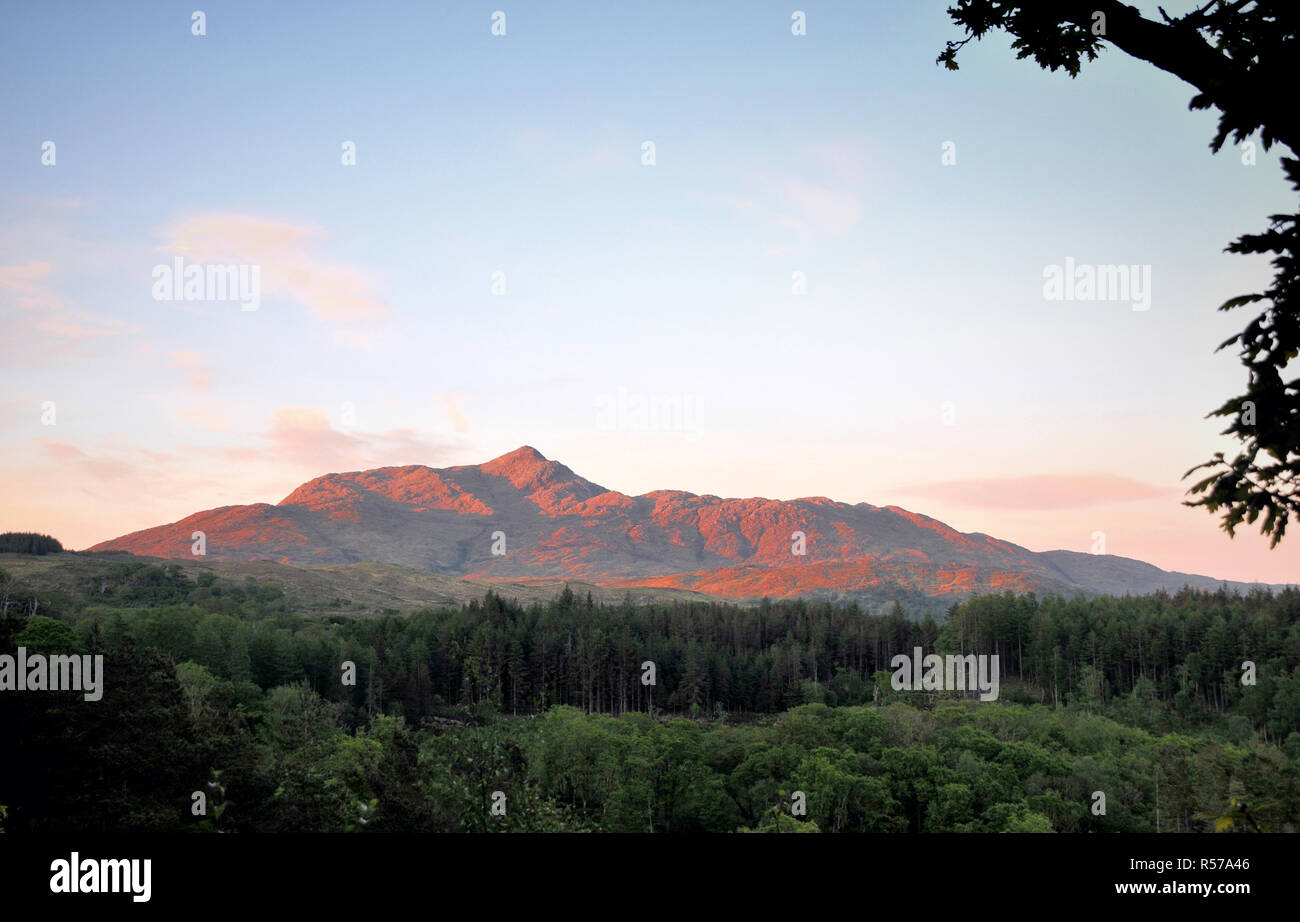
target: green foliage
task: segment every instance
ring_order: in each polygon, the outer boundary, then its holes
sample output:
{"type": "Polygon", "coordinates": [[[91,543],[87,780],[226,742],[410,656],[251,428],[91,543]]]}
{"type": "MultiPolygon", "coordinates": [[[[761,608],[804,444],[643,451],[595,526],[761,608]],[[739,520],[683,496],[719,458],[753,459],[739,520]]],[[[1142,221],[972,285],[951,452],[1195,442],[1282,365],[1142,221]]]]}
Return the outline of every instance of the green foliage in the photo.
{"type": "MultiPolygon", "coordinates": [[[[1288,365],[1300,352],[1300,214],[1272,214],[1267,232],[1241,236],[1226,248],[1231,253],[1271,255],[1275,274],[1272,284],[1262,292],[1229,299],[1219,309],[1225,311],[1254,302],[1268,302],[1268,308],[1248,324],[1245,330],[1224,341],[1218,349],[1236,345],[1249,376],[1246,393],[1230,399],[1209,415],[1232,421],[1222,434],[1235,436],[1244,447],[1229,461],[1221,451],[1188,473],[1207,468],[1213,473],[1193,485],[1192,492],[1203,496],[1186,504],[1206,507],[1211,513],[1224,509],[1222,526],[1231,536],[1243,521],[1252,525],[1262,516],[1261,533],[1272,536],[1271,547],[1279,544],[1291,515],[1300,515],[1300,385],[1300,378],[1286,379],[1288,365]]],[[[1300,159],[1282,158],[1284,171],[1293,188],[1300,193],[1300,159]]]]}
{"type": "MultiPolygon", "coordinates": [[[[597,605],[574,598],[525,607],[493,595],[471,605],[361,621],[321,621],[294,614],[276,588],[212,579],[205,586],[135,569],[110,588],[130,604],[40,604],[46,615],[0,619],[0,653],[24,641],[105,655],[105,701],[90,705],[74,693],[0,696],[0,723],[24,741],[24,760],[0,760],[9,831],[182,830],[233,832],[320,831],[896,832],[1191,831],[1230,815],[1236,828],[1289,829],[1300,821],[1300,592],[1236,594],[1192,592],[1127,599],[990,596],[955,605],[943,625],[821,603],[779,602],[748,609],[726,605],[597,605]],[[985,703],[953,692],[893,692],[888,660],[913,647],[998,653],[1007,696],[985,703]],[[658,665],[654,689],[640,685],[641,664],[650,655],[658,665]],[[190,814],[195,789],[210,796],[207,817],[190,814]],[[1241,685],[1241,659],[1256,662],[1256,685],[1241,685]],[[358,664],[356,686],[338,681],[344,660],[358,664]],[[155,591],[172,600],[151,606],[132,593],[155,591]],[[808,815],[791,815],[792,793],[802,791],[808,815]],[[1090,812],[1094,791],[1107,793],[1107,813],[1090,812]]],[[[21,585],[8,581],[10,598],[33,599],[21,585]]]]}
{"type": "Polygon", "coordinates": [[[27,647],[32,652],[51,654],[80,654],[85,652],[85,646],[81,639],[70,626],[61,621],[41,615],[36,615],[27,619],[25,626],[14,638],[14,645],[27,647]]]}
{"type": "Polygon", "coordinates": [[[756,827],[743,827],[737,832],[748,833],[817,833],[821,831],[814,821],[797,819],[778,806],[771,808],[756,827]]]}
{"type": "Polygon", "coordinates": [[[221,823],[224,815],[232,803],[227,797],[227,789],[221,778],[223,771],[213,768],[206,786],[208,815],[196,825],[201,829],[212,832],[222,832],[221,823]]]}
{"type": "Polygon", "coordinates": [[[178,564],[158,565],[139,562],[113,564],[102,573],[90,578],[84,589],[87,595],[100,604],[133,607],[151,605],[178,604],[187,602],[196,586],[185,575],[178,564]]]}
{"type": "MultiPolygon", "coordinates": [[[[1077,76],[1084,60],[1094,60],[1101,49],[1110,45],[1179,77],[1196,88],[1189,109],[1217,109],[1221,115],[1209,148],[1216,154],[1230,138],[1237,145],[1258,131],[1265,150],[1279,142],[1300,153],[1300,119],[1286,89],[1293,81],[1294,60],[1300,48],[1300,9],[1290,0],[1209,0],[1183,16],[1171,17],[1159,8],[1162,21],[1147,20],[1138,9],[1117,0],[1035,3],[1006,0],[956,0],[948,14],[967,34],[959,41],[949,41],[936,62],[957,70],[956,53],[968,42],[1000,29],[1012,36],[1017,58],[1032,57],[1041,67],[1077,76]]],[[[1267,231],[1241,236],[1227,247],[1227,252],[1273,256],[1274,280],[1265,291],[1232,297],[1219,307],[1222,312],[1258,302],[1267,305],[1242,331],[1223,342],[1218,349],[1236,346],[1247,373],[1247,391],[1226,401],[1209,415],[1232,421],[1222,434],[1234,436],[1242,446],[1231,460],[1221,452],[1186,473],[1207,469],[1210,473],[1192,485],[1187,506],[1202,506],[1211,513],[1222,511],[1222,526],[1231,536],[1242,522],[1258,525],[1274,547],[1283,539],[1290,516],[1300,515],[1300,384],[1290,363],[1300,355],[1300,213],[1271,215],[1267,231]]],[[[1280,159],[1291,186],[1300,194],[1300,161],[1286,156],[1280,159]]]]}

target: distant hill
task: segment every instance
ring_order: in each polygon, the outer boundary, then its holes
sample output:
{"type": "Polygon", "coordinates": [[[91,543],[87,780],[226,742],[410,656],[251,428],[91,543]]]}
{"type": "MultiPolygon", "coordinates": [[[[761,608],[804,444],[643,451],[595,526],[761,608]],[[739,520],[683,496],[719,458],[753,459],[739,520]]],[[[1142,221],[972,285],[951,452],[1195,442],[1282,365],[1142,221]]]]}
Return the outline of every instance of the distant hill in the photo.
{"type": "Polygon", "coordinates": [[[1185,586],[1246,590],[1253,585],[1165,571],[1133,559],[1056,551],[1038,553],[980,533],[959,533],[940,521],[894,506],[852,505],[817,496],[785,501],[758,498],[730,499],[663,489],[635,497],[604,488],[526,446],[482,464],[436,469],[417,465],[324,475],[301,485],[279,503],[221,507],[98,544],[91,551],[114,550],[165,558],[192,559],[193,533],[203,531],[207,561],[269,560],[296,566],[382,562],[454,579],[521,584],[575,580],[606,588],[646,587],[737,599],[801,596],[858,601],[874,608],[896,601],[937,609],[980,591],[1140,594],[1185,586]],[[793,554],[801,532],[804,555],[793,554]]]}
{"type": "Polygon", "coordinates": [[[273,585],[285,593],[296,612],[307,615],[366,617],[389,611],[407,613],[426,607],[458,605],[481,599],[490,591],[525,604],[547,602],[560,595],[566,586],[579,598],[591,592],[594,602],[616,604],[629,600],[635,604],[658,601],[708,601],[707,597],[687,591],[654,589],[610,589],[577,581],[530,583],[491,583],[430,573],[394,564],[371,563],[295,566],[267,560],[245,561],[216,561],[199,558],[167,560],[118,552],[86,552],[39,556],[0,554],[0,569],[53,603],[65,603],[74,608],[85,604],[119,604],[111,597],[104,601],[99,594],[102,582],[139,584],[141,575],[123,574],[120,565],[178,565],[189,580],[199,580],[204,572],[237,585],[273,585]]]}

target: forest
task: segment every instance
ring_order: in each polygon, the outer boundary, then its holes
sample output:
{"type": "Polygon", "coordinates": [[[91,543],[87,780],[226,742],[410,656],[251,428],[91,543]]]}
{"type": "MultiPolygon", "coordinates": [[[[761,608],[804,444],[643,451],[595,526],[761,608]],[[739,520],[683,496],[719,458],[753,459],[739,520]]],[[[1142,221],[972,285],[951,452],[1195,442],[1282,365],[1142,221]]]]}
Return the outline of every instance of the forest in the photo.
{"type": "Polygon", "coordinates": [[[43,555],[62,552],[63,548],[58,540],[48,535],[28,532],[5,532],[0,534],[0,553],[17,553],[33,555],[43,555]]]}
{"type": "Polygon", "coordinates": [[[38,591],[0,571],[0,651],[104,655],[104,699],[90,703],[74,692],[0,692],[5,755],[0,761],[0,822],[6,831],[881,832],[1083,832],[1292,831],[1300,817],[1300,592],[1183,592],[1137,597],[981,596],[952,606],[943,619],[818,602],[599,604],[566,588],[547,604],[521,605],[494,593],[462,606],[360,616],[305,617],[279,586],[202,572],[193,580],[177,566],[113,562],[68,592],[38,591]],[[1002,676],[996,702],[959,692],[894,691],[889,659],[916,647],[928,652],[997,654],[1002,676]]]}

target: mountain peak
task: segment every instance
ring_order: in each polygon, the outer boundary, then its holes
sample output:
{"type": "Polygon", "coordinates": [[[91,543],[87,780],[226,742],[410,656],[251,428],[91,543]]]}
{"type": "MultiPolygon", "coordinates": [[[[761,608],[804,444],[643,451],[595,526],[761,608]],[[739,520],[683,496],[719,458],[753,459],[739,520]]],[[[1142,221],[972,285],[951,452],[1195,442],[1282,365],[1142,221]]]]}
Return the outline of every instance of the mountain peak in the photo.
{"type": "Polygon", "coordinates": [[[483,465],[513,465],[521,463],[545,463],[548,459],[532,446],[524,445],[516,449],[491,460],[483,465]]]}
{"type": "Polygon", "coordinates": [[[495,476],[504,477],[517,487],[534,486],[554,480],[562,472],[572,476],[572,472],[556,462],[550,461],[534,448],[526,445],[477,466],[480,471],[495,476]]]}
{"type": "Polygon", "coordinates": [[[605,488],[586,480],[561,463],[547,459],[533,447],[525,445],[515,450],[475,467],[478,472],[505,479],[515,488],[523,492],[544,514],[555,515],[577,511],[576,507],[587,500],[606,492],[605,488]]]}
{"type": "Polygon", "coordinates": [[[1133,560],[1062,552],[1036,552],[977,533],[960,533],[936,519],[893,506],[851,505],[816,496],[793,501],[727,498],[657,490],[632,498],[587,480],[527,444],[482,464],[436,469],[415,465],[325,475],[303,485],[278,504],[222,507],[96,545],[92,550],[124,550],[163,557],[189,558],[194,530],[204,531],[212,559],[272,559],[297,566],[376,561],[483,580],[580,579],[606,586],[651,586],[733,598],[804,595],[864,600],[876,610],[893,599],[914,600],[935,611],[973,593],[1003,591],[1140,593],[1186,585],[1218,587],[1219,581],[1161,570],[1133,560]],[[509,534],[510,554],[498,554],[487,537],[495,531],[509,534]]]}

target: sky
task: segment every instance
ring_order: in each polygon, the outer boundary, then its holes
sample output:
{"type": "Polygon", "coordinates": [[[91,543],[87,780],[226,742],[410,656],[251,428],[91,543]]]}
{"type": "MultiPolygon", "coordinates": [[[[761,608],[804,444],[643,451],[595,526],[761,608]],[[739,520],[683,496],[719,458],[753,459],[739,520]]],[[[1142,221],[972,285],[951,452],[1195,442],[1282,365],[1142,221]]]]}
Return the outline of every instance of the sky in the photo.
{"type": "Polygon", "coordinates": [[[1099,550],[1224,579],[1295,583],[1300,575],[1300,535],[1273,549],[1252,529],[1229,539],[1211,514],[1184,506],[1188,469],[1235,445],[1206,414],[1245,388],[1245,373],[1232,351],[1214,352],[1250,315],[1215,311],[1224,299],[1267,286],[1267,261],[1224,253],[1226,243],[1293,205],[1273,151],[1209,153],[1216,115],[1187,109],[1193,88],[1111,48],[1073,79],[1015,59],[1003,34],[964,46],[956,73],[934,64],[946,40],[960,38],[941,0],[905,3],[560,3],[204,3],[200,36],[191,4],[32,3],[7,15],[0,44],[0,420],[0,529],[48,531],[74,549],[216,506],[278,501],[311,476],[393,464],[477,464],[527,443],[601,485],[633,495],[653,490],[897,505],[1035,549],[1099,550]],[[1051,266],[1134,266],[1143,296],[1048,298],[1051,266]],[[179,257],[184,265],[236,265],[257,273],[257,301],[157,287],[179,257]]]}

